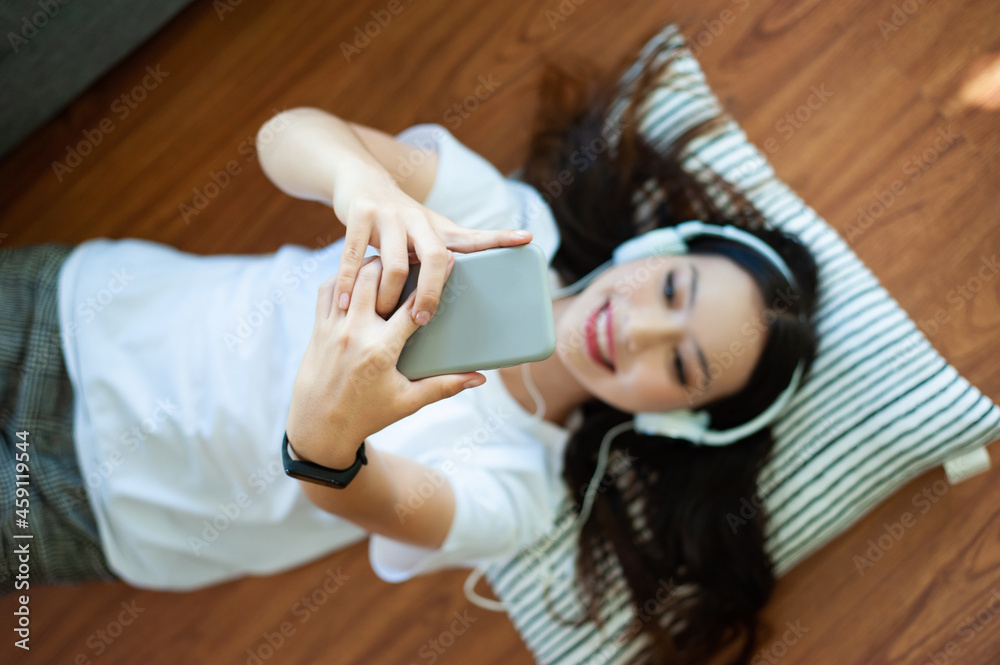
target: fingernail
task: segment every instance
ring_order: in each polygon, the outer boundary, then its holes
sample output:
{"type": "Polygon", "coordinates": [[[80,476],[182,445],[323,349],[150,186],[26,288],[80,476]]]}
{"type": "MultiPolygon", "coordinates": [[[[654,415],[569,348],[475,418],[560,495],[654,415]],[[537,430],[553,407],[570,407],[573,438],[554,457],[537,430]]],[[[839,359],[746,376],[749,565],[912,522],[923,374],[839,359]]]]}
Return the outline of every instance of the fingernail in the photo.
{"type": "Polygon", "coordinates": [[[522,230],[518,230],[520,231],[515,231],[513,235],[516,237],[523,238],[529,237],[530,233],[526,231],[522,230]]]}
{"type": "Polygon", "coordinates": [[[345,310],[348,308],[349,298],[349,294],[345,293],[340,294],[339,304],[340,308],[345,310]]]}
{"type": "Polygon", "coordinates": [[[464,384],[464,388],[468,389],[469,388],[473,388],[483,384],[485,379],[473,379],[468,381],[464,384]]]}
{"type": "Polygon", "coordinates": [[[416,317],[416,321],[418,325],[425,325],[429,322],[430,317],[429,313],[425,311],[420,311],[416,317]]]}

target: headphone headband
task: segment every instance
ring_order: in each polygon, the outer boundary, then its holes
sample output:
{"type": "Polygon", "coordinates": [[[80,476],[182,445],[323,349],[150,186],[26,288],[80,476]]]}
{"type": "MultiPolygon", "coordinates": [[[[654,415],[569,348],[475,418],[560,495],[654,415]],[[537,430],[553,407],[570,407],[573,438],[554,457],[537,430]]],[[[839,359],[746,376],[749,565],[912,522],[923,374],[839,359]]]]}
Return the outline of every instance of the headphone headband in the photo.
{"type": "Polygon", "coordinates": [[[630,261],[655,255],[688,253],[687,240],[697,236],[711,236],[720,237],[750,247],[767,258],[782,274],[788,283],[794,287],[796,283],[794,276],[784,260],[769,245],[750,233],[731,225],[706,224],[700,221],[694,220],[681,223],[674,227],[657,228],[625,242],[614,250],[612,260],[616,266],[630,261]]]}
{"type": "Polygon", "coordinates": [[[687,254],[689,251],[688,240],[698,236],[709,236],[720,237],[751,248],[767,258],[793,288],[798,288],[797,282],[787,264],[777,252],[762,240],[748,232],[731,225],[706,224],[697,220],[691,220],[673,226],[654,229],[626,241],[613,250],[612,258],[572,284],[556,289],[552,296],[556,299],[579,292],[606,270],[614,266],[651,256],[687,254]]]}

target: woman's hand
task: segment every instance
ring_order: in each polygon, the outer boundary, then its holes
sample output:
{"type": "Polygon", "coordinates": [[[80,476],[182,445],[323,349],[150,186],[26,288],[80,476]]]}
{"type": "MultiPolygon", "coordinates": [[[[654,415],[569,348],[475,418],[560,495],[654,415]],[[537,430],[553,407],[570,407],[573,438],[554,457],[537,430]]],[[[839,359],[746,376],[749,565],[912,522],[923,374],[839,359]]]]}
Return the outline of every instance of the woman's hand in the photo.
{"type": "Polygon", "coordinates": [[[347,229],[333,300],[342,310],[348,307],[364,255],[368,245],[378,248],[383,264],[375,310],[381,317],[388,317],[397,303],[407,277],[410,263],[421,263],[413,312],[414,320],[424,326],[436,312],[449,270],[449,250],[469,253],[490,248],[525,244],[531,240],[531,233],[512,230],[475,230],[462,227],[422,205],[402,191],[388,172],[360,174],[349,183],[338,183],[333,200],[334,211],[347,229]]]}
{"type": "MultiPolygon", "coordinates": [[[[472,380],[485,381],[485,376],[476,372],[429,377],[412,382],[396,369],[396,363],[405,342],[417,328],[408,310],[414,304],[415,292],[387,321],[375,312],[376,297],[384,270],[380,257],[368,257],[359,271],[352,299],[346,312],[333,305],[335,277],[331,277],[319,287],[314,330],[296,376],[286,430],[293,449],[300,458],[337,469],[347,468],[354,462],[357,449],[366,437],[434,402],[458,394],[472,380]]],[[[453,258],[445,266],[447,278],[454,263],[453,258]]]]}
{"type": "MultiPolygon", "coordinates": [[[[378,248],[384,265],[375,311],[386,319],[397,303],[409,271],[409,263],[421,262],[414,315],[425,311],[428,316],[417,321],[422,325],[431,319],[437,308],[444,285],[449,250],[469,253],[495,247],[530,243],[530,233],[520,237],[515,230],[475,230],[464,228],[423,206],[403,189],[399,182],[410,183],[415,173],[403,174],[398,163],[409,164],[415,149],[393,140],[389,135],[356,125],[367,136],[364,143],[347,122],[327,112],[313,107],[300,107],[280,112],[261,127],[256,139],[261,169],[278,188],[291,196],[330,204],[347,231],[332,302],[346,311],[368,245],[378,248]],[[367,145],[377,146],[377,157],[367,145]]],[[[421,183],[434,180],[437,170],[436,152],[415,167],[421,183]]]]}

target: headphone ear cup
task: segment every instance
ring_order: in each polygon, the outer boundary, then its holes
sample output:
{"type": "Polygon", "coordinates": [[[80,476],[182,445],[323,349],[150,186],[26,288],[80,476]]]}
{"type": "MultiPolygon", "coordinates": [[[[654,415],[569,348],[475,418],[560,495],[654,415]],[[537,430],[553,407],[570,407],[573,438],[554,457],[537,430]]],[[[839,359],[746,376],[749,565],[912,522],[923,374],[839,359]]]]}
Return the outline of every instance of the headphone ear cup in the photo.
{"type": "Polygon", "coordinates": [[[631,238],[620,245],[613,251],[613,263],[618,265],[649,256],[666,254],[673,255],[687,253],[688,247],[682,235],[673,227],[664,227],[649,231],[639,236],[631,238]]]}
{"type": "Polygon", "coordinates": [[[664,436],[682,439],[695,443],[700,443],[708,429],[710,418],[709,414],[702,410],[695,412],[684,409],[661,413],[636,413],[633,420],[633,428],[642,434],[664,436]]]}

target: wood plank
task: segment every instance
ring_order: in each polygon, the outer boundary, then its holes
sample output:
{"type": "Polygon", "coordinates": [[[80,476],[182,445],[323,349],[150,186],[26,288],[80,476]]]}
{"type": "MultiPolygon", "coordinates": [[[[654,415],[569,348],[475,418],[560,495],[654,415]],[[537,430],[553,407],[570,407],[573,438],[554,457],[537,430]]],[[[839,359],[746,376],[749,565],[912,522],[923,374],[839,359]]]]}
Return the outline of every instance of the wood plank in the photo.
{"type": "MultiPolygon", "coordinates": [[[[769,157],[779,175],[844,236],[882,283],[918,323],[930,322],[941,309],[949,320],[924,333],[949,362],[994,401],[1000,400],[1000,358],[995,337],[1000,315],[1000,280],[990,278],[971,298],[948,299],[954,288],[972,281],[983,259],[999,253],[1000,129],[996,112],[962,101],[962,82],[1000,52],[997,3],[971,0],[946,3],[890,1],[679,0],[673,3],[532,1],[517,3],[408,2],[349,62],[341,50],[386,2],[268,3],[245,0],[220,17],[208,2],[192,5],[0,163],[0,243],[79,241],[96,236],[145,238],[197,253],[261,253],[290,242],[315,247],[343,235],[330,209],[282,196],[261,173],[248,143],[273,110],[309,104],[392,133],[419,122],[439,122],[505,172],[522,163],[543,60],[579,57],[610,68],[656,26],[675,20],[695,45],[707,79],[758,147],[777,141],[769,157]],[[240,168],[196,216],[182,214],[232,160],[240,168]],[[475,93],[481,75],[503,83],[456,124],[449,111],[475,93]],[[70,173],[52,171],[86,133],[102,138],[70,173]],[[895,180],[904,187],[861,234],[852,233],[860,208],[876,210],[895,180]],[[170,73],[130,108],[120,102],[148,77],[148,67],[170,73]],[[816,86],[833,94],[796,127],[786,118],[808,102],[816,86]],[[896,6],[920,6],[895,30],[883,32],[896,6]],[[943,150],[933,148],[941,130],[959,136],[943,150]],[[927,169],[914,172],[915,159],[937,151],[927,169]]],[[[436,573],[401,585],[385,584],[372,573],[363,542],[285,574],[240,580],[191,593],[171,594],[103,584],[31,589],[33,649],[27,658],[5,641],[2,662],[69,663],[79,656],[94,663],[254,662],[253,652],[264,662],[428,663],[518,663],[533,662],[508,618],[471,606],[461,593],[465,570],[436,573]],[[313,612],[302,603],[337,568],[350,577],[313,612]],[[142,611],[131,626],[102,647],[100,635],[133,600],[142,611]],[[430,642],[448,630],[458,611],[476,620],[439,655],[430,642]],[[289,624],[280,649],[265,658],[284,621],[289,624]]],[[[789,620],[809,629],[780,658],[788,663],[993,663],[1000,644],[990,593],[1000,589],[1000,494],[996,470],[946,490],[923,514],[913,498],[944,478],[940,468],[917,478],[783,578],[764,616],[775,628],[763,638],[761,658],[776,657],[789,620]],[[917,520],[874,565],[859,573],[855,560],[908,512],[917,520]]],[[[0,613],[10,618],[14,599],[3,598],[0,613]]]]}

